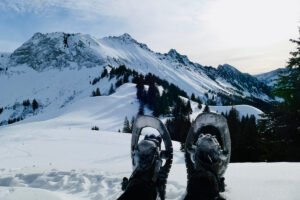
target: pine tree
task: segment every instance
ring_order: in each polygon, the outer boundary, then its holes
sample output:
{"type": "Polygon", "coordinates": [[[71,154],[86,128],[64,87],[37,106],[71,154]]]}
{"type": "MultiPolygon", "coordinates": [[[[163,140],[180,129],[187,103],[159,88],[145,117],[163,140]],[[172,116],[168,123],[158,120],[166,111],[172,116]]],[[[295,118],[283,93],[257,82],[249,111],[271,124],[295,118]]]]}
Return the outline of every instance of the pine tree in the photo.
{"type": "Polygon", "coordinates": [[[205,105],[203,112],[210,112],[210,109],[208,105],[205,105]]]}
{"type": "Polygon", "coordinates": [[[188,115],[192,114],[193,110],[192,110],[190,101],[187,101],[186,108],[186,115],[188,115]]]}
{"type": "Polygon", "coordinates": [[[172,111],[174,118],[172,119],[167,120],[166,125],[167,129],[168,129],[172,139],[177,141],[184,142],[185,142],[187,135],[191,125],[190,119],[189,114],[190,116],[190,111],[191,109],[189,104],[187,102],[187,104],[179,97],[178,96],[175,102],[175,105],[172,111]]]}
{"type": "Polygon", "coordinates": [[[234,149],[238,150],[238,162],[254,162],[261,161],[260,159],[260,155],[258,151],[258,147],[257,143],[258,137],[257,130],[256,119],[254,115],[248,116],[248,114],[245,118],[243,115],[241,122],[240,120],[240,133],[238,133],[237,132],[239,141],[238,142],[238,146],[234,149]]]}
{"type": "Polygon", "coordinates": [[[199,102],[197,103],[202,104],[201,98],[198,96],[196,100],[196,102],[199,102]]]}
{"type": "Polygon", "coordinates": [[[121,79],[117,80],[117,82],[115,84],[115,88],[116,88],[120,87],[123,83],[123,79],[121,79]]]}
{"type": "Polygon", "coordinates": [[[135,119],[134,115],[131,119],[130,126],[130,133],[132,133],[134,125],[135,119]]]}
{"type": "Polygon", "coordinates": [[[202,104],[200,103],[198,103],[198,109],[202,109],[202,104]]]}
{"type": "Polygon", "coordinates": [[[101,93],[99,88],[97,88],[95,93],[96,95],[97,96],[101,96],[101,93]]]}
{"type": "Polygon", "coordinates": [[[194,93],[192,93],[191,98],[192,101],[197,101],[194,93]]]}
{"type": "Polygon", "coordinates": [[[151,110],[152,109],[153,110],[156,100],[157,102],[160,96],[159,91],[155,84],[156,83],[151,83],[149,86],[149,88],[147,94],[147,102],[151,110]]]}
{"type": "Polygon", "coordinates": [[[39,105],[37,101],[35,100],[37,99],[33,99],[32,104],[32,109],[34,110],[38,109],[39,105]]]}
{"type": "Polygon", "coordinates": [[[143,76],[139,76],[137,79],[137,85],[136,83],[137,93],[137,97],[141,102],[146,103],[146,92],[144,86],[143,80],[143,76]]]}
{"type": "Polygon", "coordinates": [[[92,95],[90,96],[94,97],[97,96],[101,96],[101,93],[99,88],[97,88],[96,91],[92,91],[92,95]]]}
{"type": "Polygon", "coordinates": [[[138,115],[144,115],[144,103],[140,103],[139,108],[138,115]]]}
{"type": "Polygon", "coordinates": [[[23,106],[25,107],[30,106],[30,103],[29,99],[23,101],[23,106]]]}
{"type": "Polygon", "coordinates": [[[125,75],[124,73],[123,82],[124,83],[128,83],[129,81],[129,74],[127,72],[125,75]]]}
{"type": "Polygon", "coordinates": [[[90,129],[92,130],[99,131],[99,127],[98,126],[94,126],[90,129]]]}
{"type": "MultiPolygon", "coordinates": [[[[279,77],[277,86],[275,84],[274,94],[279,96],[283,98],[285,102],[274,108],[272,112],[266,113],[265,119],[261,120],[259,124],[259,128],[260,134],[265,133],[271,133],[272,138],[268,134],[264,134],[264,137],[268,137],[268,140],[271,141],[267,146],[273,151],[267,150],[267,156],[273,161],[300,161],[300,157],[299,153],[295,153],[300,151],[300,83],[300,37],[296,40],[289,40],[297,45],[296,51],[290,53],[292,58],[289,58],[286,69],[287,71],[279,77]],[[274,153],[278,153],[275,158],[274,153]]],[[[300,34],[300,27],[299,32],[300,34]]]]}
{"type": "Polygon", "coordinates": [[[229,112],[227,119],[228,124],[231,138],[232,150],[231,161],[234,162],[238,162],[242,155],[241,156],[239,149],[240,151],[241,142],[243,139],[241,136],[239,117],[239,113],[233,106],[232,108],[229,112]]]}
{"type": "MultiPolygon", "coordinates": [[[[280,76],[278,80],[278,84],[276,86],[274,91],[276,95],[280,96],[280,97],[284,98],[284,102],[283,107],[288,113],[289,111],[289,115],[294,115],[291,117],[295,123],[293,124],[291,121],[286,123],[292,126],[294,126],[295,131],[299,131],[297,132],[300,133],[300,36],[299,39],[295,40],[291,39],[290,41],[296,44],[297,46],[297,50],[289,53],[293,56],[289,59],[286,69],[289,71],[283,75],[280,76]]],[[[299,34],[300,32],[300,26],[299,28],[299,34]]]]}
{"type": "Polygon", "coordinates": [[[124,120],[123,127],[123,131],[121,132],[126,133],[130,133],[131,131],[130,124],[128,120],[127,115],[124,120]]]}
{"type": "Polygon", "coordinates": [[[170,106],[171,108],[173,101],[172,103],[172,99],[171,101],[168,94],[168,92],[164,91],[163,92],[160,98],[160,108],[161,114],[165,116],[166,115],[170,114],[170,106]]]}
{"type": "Polygon", "coordinates": [[[101,74],[101,78],[103,78],[107,76],[108,74],[108,72],[106,68],[105,68],[101,74]]]}
{"type": "Polygon", "coordinates": [[[108,94],[110,95],[115,92],[115,90],[113,84],[111,84],[108,94]]]}
{"type": "Polygon", "coordinates": [[[152,113],[154,117],[159,117],[161,113],[160,103],[159,99],[155,101],[153,106],[152,107],[153,112],[152,113]]]}

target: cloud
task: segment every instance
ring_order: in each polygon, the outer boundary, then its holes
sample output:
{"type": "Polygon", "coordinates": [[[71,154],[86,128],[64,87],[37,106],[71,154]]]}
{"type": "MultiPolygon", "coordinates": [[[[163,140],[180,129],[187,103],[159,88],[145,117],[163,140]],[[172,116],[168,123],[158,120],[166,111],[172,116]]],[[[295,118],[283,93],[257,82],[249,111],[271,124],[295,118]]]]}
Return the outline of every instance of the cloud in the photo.
{"type": "Polygon", "coordinates": [[[268,0],[160,0],[36,0],[0,0],[0,29],[7,32],[0,32],[0,38],[13,41],[10,35],[15,35],[18,41],[24,41],[35,32],[48,32],[59,31],[88,33],[97,37],[112,35],[117,35],[127,32],[139,41],[146,43],[155,51],[165,52],[173,47],[183,54],[188,55],[192,60],[202,64],[215,66],[226,62],[230,62],[238,67],[244,66],[245,71],[250,70],[254,71],[266,66],[271,67],[285,65],[286,57],[293,47],[288,40],[292,38],[297,38],[297,28],[300,18],[300,4],[299,0],[274,1],[268,0]],[[268,54],[267,62],[263,62],[260,56],[268,54]],[[255,60],[257,66],[254,70],[255,60]],[[277,49],[276,54],[272,49],[277,49]],[[282,41],[285,45],[279,45],[282,41]]]}

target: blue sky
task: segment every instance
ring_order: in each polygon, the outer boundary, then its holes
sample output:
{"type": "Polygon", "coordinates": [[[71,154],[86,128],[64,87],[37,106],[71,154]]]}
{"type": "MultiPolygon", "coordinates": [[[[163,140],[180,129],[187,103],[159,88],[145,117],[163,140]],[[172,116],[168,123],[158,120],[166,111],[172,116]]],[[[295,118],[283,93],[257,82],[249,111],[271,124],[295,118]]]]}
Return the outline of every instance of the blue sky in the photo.
{"type": "Polygon", "coordinates": [[[215,66],[226,63],[233,65],[242,71],[254,74],[285,66],[290,51],[295,49],[294,45],[289,42],[289,38],[299,38],[298,28],[300,24],[300,0],[294,0],[190,0],[85,0],[0,0],[0,52],[12,51],[26,41],[37,31],[42,33],[59,31],[87,33],[99,38],[110,35],[120,35],[126,32],[139,41],[145,43],[152,49],[163,53],[173,48],[186,55],[193,61],[205,65],[215,66]]]}

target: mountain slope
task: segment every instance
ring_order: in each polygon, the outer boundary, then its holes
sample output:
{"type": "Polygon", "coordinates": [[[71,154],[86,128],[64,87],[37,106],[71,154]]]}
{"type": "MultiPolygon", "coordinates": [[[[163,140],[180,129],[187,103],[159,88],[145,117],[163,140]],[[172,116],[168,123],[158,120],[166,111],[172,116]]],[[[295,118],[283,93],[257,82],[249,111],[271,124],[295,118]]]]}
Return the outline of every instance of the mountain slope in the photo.
{"type": "Polygon", "coordinates": [[[150,72],[159,76],[173,83],[180,83],[181,88],[188,92],[203,93],[209,88],[216,90],[223,90],[220,86],[204,75],[200,75],[193,72],[197,69],[192,65],[186,65],[179,61],[177,57],[173,58],[175,52],[171,50],[168,54],[160,54],[152,52],[146,45],[138,43],[130,35],[126,34],[116,37],[106,37],[102,39],[96,39],[88,35],[57,33],[44,34],[37,33],[33,37],[14,52],[12,54],[10,58],[10,65],[17,66],[24,64],[40,72],[51,69],[58,69],[69,68],[77,69],[83,67],[105,66],[109,64],[115,66],[125,64],[127,67],[135,69],[139,72],[144,74],[150,72]],[[192,72],[186,69],[194,70],[192,72]]]}
{"type": "Polygon", "coordinates": [[[239,74],[234,77],[234,81],[227,81],[226,73],[231,73],[221,67],[217,70],[217,74],[207,74],[207,70],[199,64],[191,62],[186,56],[179,54],[176,50],[172,49],[166,54],[156,53],[150,50],[145,44],[139,43],[128,34],[125,34],[118,37],[107,37],[100,39],[93,38],[89,35],[58,33],[52,33],[46,34],[36,33],[32,38],[11,54],[9,62],[11,66],[18,66],[24,64],[40,72],[54,68],[58,69],[67,68],[77,69],[83,67],[87,67],[104,66],[109,64],[114,66],[124,64],[128,67],[136,70],[141,73],[153,73],[168,81],[177,85],[181,88],[189,93],[196,93],[201,96],[209,90],[229,94],[251,97],[262,98],[266,100],[271,100],[265,89],[260,89],[263,84],[248,80],[249,88],[256,88],[256,91],[248,91],[246,87],[237,87],[244,80],[236,79],[244,75],[235,69],[234,74],[239,74]],[[229,87],[223,87],[226,83],[229,87]],[[220,77],[223,79],[215,80],[220,77]],[[239,82],[236,84],[232,83],[239,82]],[[225,78],[225,83],[223,84],[225,78]]]}
{"type": "Polygon", "coordinates": [[[266,73],[255,75],[256,78],[267,85],[271,87],[272,87],[277,83],[277,79],[278,79],[280,75],[286,75],[288,71],[286,68],[280,68],[266,73]]]}
{"type": "Polygon", "coordinates": [[[109,95],[110,88],[114,87],[119,77],[109,78],[105,77],[94,84],[95,78],[99,77],[105,68],[112,70],[111,66],[117,67],[123,64],[141,74],[152,73],[164,80],[174,84],[191,95],[193,93],[201,99],[204,103],[221,105],[226,104],[249,104],[256,105],[257,98],[267,103],[272,100],[265,85],[249,75],[242,73],[228,65],[221,66],[216,69],[202,66],[192,62],[185,56],[172,49],[167,53],[163,54],[154,52],[145,45],[136,41],[128,33],[117,37],[108,37],[97,39],[89,35],[78,34],[52,33],[43,34],[37,33],[10,55],[0,56],[0,62],[3,70],[0,71],[0,91],[1,95],[0,102],[0,122],[10,118],[17,121],[23,117],[39,114],[45,112],[54,112],[71,103],[90,96],[98,87],[103,95],[109,95]],[[21,105],[25,100],[32,102],[35,98],[41,108],[36,110],[21,105]]]}
{"type": "Polygon", "coordinates": [[[225,65],[219,65],[217,69],[215,68],[209,67],[205,67],[205,69],[208,75],[213,79],[220,84],[229,91],[232,91],[231,95],[232,94],[237,94],[243,97],[248,97],[261,98],[264,100],[270,99],[271,94],[270,89],[269,87],[260,80],[246,73],[242,73],[232,66],[227,64],[223,64],[225,65]]]}

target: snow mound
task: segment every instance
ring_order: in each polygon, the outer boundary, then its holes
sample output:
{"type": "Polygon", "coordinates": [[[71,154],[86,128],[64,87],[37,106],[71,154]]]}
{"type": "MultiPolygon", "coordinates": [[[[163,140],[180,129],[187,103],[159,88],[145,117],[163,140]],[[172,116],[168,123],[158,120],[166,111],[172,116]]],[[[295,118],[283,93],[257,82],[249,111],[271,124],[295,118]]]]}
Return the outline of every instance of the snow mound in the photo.
{"type": "Polygon", "coordinates": [[[52,170],[52,171],[44,173],[25,174],[23,173],[16,174],[11,177],[0,178],[0,184],[3,188],[2,192],[5,199],[21,199],[22,196],[19,194],[25,194],[25,199],[30,199],[33,195],[35,198],[39,196],[38,200],[46,197],[44,196],[49,196],[45,199],[51,199],[55,200],[61,199],[65,199],[64,196],[67,195],[73,199],[77,197],[81,197],[88,196],[90,200],[107,199],[116,199],[120,195],[121,191],[120,183],[122,178],[111,177],[106,175],[96,174],[90,174],[79,172],[74,170],[67,172],[52,170]],[[6,189],[6,193],[4,188],[9,188],[11,189],[6,189]]]}
{"type": "Polygon", "coordinates": [[[239,112],[240,116],[240,117],[249,115],[247,116],[251,117],[249,116],[253,115],[257,118],[255,119],[260,119],[261,117],[260,115],[264,113],[260,110],[252,106],[246,105],[236,105],[234,106],[209,106],[210,110],[215,112],[221,114],[221,113],[228,114],[232,108],[236,109],[239,112]]]}
{"type": "MultiPolygon", "coordinates": [[[[238,111],[239,115],[240,118],[248,116],[249,118],[251,115],[255,116],[256,119],[260,119],[261,118],[261,114],[263,114],[264,113],[260,110],[252,106],[246,105],[235,105],[233,106],[209,106],[210,111],[213,112],[220,114],[227,114],[229,113],[231,109],[235,109],[238,111]]],[[[197,116],[204,111],[205,105],[204,106],[203,104],[201,109],[198,108],[198,103],[194,102],[191,102],[191,105],[193,112],[191,115],[191,119],[193,120],[196,119],[197,116]]]]}

